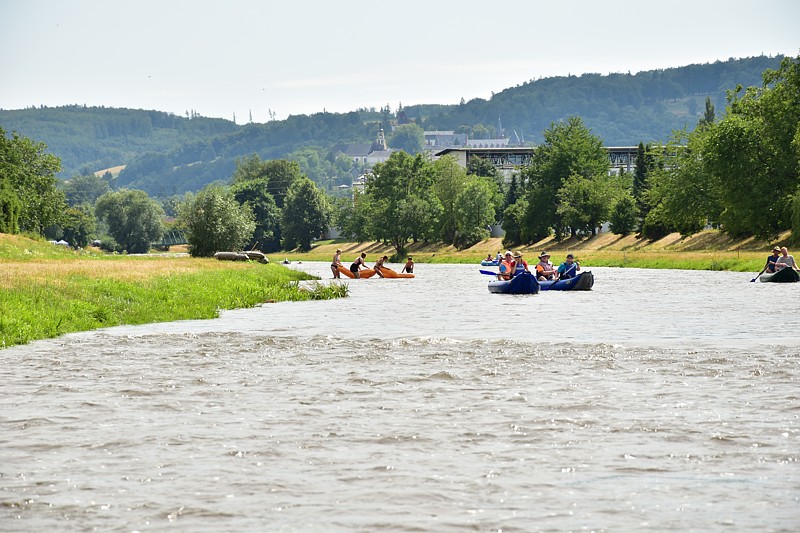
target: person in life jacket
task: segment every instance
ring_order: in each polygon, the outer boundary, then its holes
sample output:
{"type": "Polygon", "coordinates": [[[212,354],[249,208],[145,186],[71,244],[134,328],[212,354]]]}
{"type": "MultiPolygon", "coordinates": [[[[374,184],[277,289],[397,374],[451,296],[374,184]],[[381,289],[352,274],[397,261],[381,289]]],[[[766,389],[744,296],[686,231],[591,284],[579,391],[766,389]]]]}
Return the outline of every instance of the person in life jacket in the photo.
{"type": "Polygon", "coordinates": [[[579,262],[574,260],[574,255],[570,253],[566,255],[566,260],[558,267],[557,271],[559,279],[568,279],[573,278],[578,276],[577,272],[581,270],[579,262]]]}
{"type": "Polygon", "coordinates": [[[516,276],[526,272],[530,273],[529,267],[527,263],[522,258],[522,252],[516,252],[513,254],[514,262],[512,273],[512,276],[516,276]]]}
{"type": "Polygon", "coordinates": [[[546,252],[541,252],[539,256],[539,263],[535,266],[536,270],[537,276],[540,281],[554,280],[558,279],[558,274],[553,265],[549,260],[550,258],[550,254],[546,252]]]}
{"type": "Polygon", "coordinates": [[[504,259],[500,262],[499,267],[499,271],[497,277],[498,280],[510,280],[513,274],[515,266],[515,262],[512,255],[511,251],[506,251],[504,255],[504,259]]]}

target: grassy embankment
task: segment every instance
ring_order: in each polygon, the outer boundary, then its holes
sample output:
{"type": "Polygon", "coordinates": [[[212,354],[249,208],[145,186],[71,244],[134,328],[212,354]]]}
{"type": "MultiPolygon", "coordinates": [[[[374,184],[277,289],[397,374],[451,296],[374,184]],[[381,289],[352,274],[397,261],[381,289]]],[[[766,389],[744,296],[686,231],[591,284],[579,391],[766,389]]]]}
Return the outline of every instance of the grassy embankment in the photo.
{"type": "MultiPolygon", "coordinates": [[[[776,242],[759,241],[754,238],[735,240],[715,230],[707,230],[686,239],[681,239],[679,234],[673,234],[657,241],[648,241],[631,235],[626,237],[605,233],[594,237],[570,239],[558,242],[550,238],[529,246],[513,249],[521,251],[528,262],[534,261],[543,249],[552,254],[551,260],[558,265],[569,251],[585,266],[602,266],[640,268],[702,270],[724,270],[746,272],[757,272],[762,269],[767,255],[775,244],[783,245],[788,241],[789,232],[783,233],[776,242]]],[[[408,251],[417,263],[478,263],[490,253],[493,257],[497,252],[505,249],[500,238],[492,238],[481,242],[470,248],[461,250],[439,244],[409,244],[408,251]]],[[[343,249],[342,262],[349,264],[360,252],[367,252],[368,263],[385,254],[392,256],[394,249],[379,242],[357,243],[335,241],[319,241],[310,252],[303,254],[294,251],[281,253],[277,257],[293,260],[307,260],[330,261],[337,247],[343,249]]]]}
{"type": "Polygon", "coordinates": [[[221,309],[246,308],[266,302],[317,299],[347,296],[347,285],[313,283],[301,286],[300,281],[315,278],[276,264],[265,265],[253,262],[234,262],[185,257],[159,256],[115,256],[99,253],[73,251],[17,235],[0,234],[0,348],[74,332],[125,324],[138,324],[187,319],[217,318],[221,309]]]}

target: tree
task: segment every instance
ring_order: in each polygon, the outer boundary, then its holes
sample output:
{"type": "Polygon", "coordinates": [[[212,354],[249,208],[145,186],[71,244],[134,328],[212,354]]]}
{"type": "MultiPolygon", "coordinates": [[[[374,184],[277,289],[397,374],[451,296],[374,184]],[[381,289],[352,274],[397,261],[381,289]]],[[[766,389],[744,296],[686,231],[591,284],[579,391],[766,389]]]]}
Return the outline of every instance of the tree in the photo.
{"type": "Polygon", "coordinates": [[[421,127],[415,124],[405,124],[396,126],[388,141],[388,145],[392,148],[405,151],[411,155],[415,155],[421,152],[425,146],[424,131],[421,127]]]}
{"type": "Polygon", "coordinates": [[[632,192],[637,212],[641,221],[645,218],[648,210],[648,206],[645,200],[645,194],[649,187],[648,180],[648,174],[651,164],[651,158],[649,154],[650,146],[645,146],[641,141],[638,146],[635,164],[632,192]]]}
{"type": "Polygon", "coordinates": [[[4,176],[0,175],[0,233],[4,233],[15,234],[19,232],[19,220],[22,209],[22,204],[17,195],[8,182],[9,180],[4,176]]]}
{"type": "Polygon", "coordinates": [[[61,187],[64,191],[67,203],[71,206],[87,203],[93,205],[99,197],[112,189],[106,180],[93,174],[77,176],[62,183],[61,187]]]}
{"type": "Polygon", "coordinates": [[[282,214],[283,234],[283,243],[285,250],[299,247],[301,251],[306,252],[310,250],[312,241],[320,237],[329,226],[331,219],[331,210],[329,202],[325,196],[310,179],[304,177],[294,182],[287,192],[282,214]]]}
{"type": "Polygon", "coordinates": [[[197,195],[191,196],[179,207],[179,224],[183,229],[188,242],[190,255],[197,257],[208,257],[219,251],[228,251],[241,250],[243,245],[250,240],[256,225],[249,206],[239,204],[230,189],[216,185],[210,185],[201,190],[197,195]]]}
{"type": "Polygon", "coordinates": [[[231,180],[234,185],[241,182],[263,178],[267,179],[267,190],[273,197],[277,206],[282,209],[285,195],[292,183],[303,176],[299,164],[293,161],[278,160],[263,161],[255,154],[249,158],[238,160],[236,168],[231,180]]]}
{"type": "Polygon", "coordinates": [[[63,238],[74,248],[84,248],[88,245],[90,237],[96,231],[96,223],[94,214],[89,204],[82,204],[77,206],[69,208],[64,214],[61,224],[61,229],[63,234],[63,238]]]}
{"type": "Polygon", "coordinates": [[[637,228],[636,206],[634,198],[629,194],[625,194],[615,203],[609,222],[612,233],[619,235],[627,235],[633,232],[637,228]]]}
{"type": "MultiPolygon", "coordinates": [[[[64,193],[57,187],[58,181],[55,176],[60,170],[60,159],[45,152],[47,146],[43,143],[37,143],[28,138],[13,133],[11,139],[7,138],[4,130],[0,127],[0,176],[4,177],[7,186],[11,188],[20,204],[18,214],[18,227],[20,231],[30,231],[43,235],[45,228],[57,224],[61,215],[66,208],[64,193]]],[[[12,200],[10,195],[6,195],[10,214],[12,200]]]]}
{"type": "Polygon", "coordinates": [[[420,155],[413,157],[402,151],[393,153],[385,163],[376,164],[371,175],[367,179],[364,198],[359,204],[358,209],[368,209],[371,232],[374,238],[388,241],[395,248],[397,257],[405,254],[405,246],[409,239],[426,239],[432,237],[437,233],[435,223],[442,211],[442,206],[433,191],[433,179],[435,174],[431,164],[420,155]]]}
{"type": "Polygon", "coordinates": [[[454,244],[458,229],[457,200],[466,188],[467,182],[467,176],[465,171],[452,156],[445,156],[434,162],[433,167],[436,176],[434,187],[435,193],[442,207],[442,211],[438,221],[439,231],[438,238],[446,244],[454,244]]]}
{"type": "MultiPolygon", "coordinates": [[[[800,185],[800,152],[798,148],[800,133],[800,57],[782,59],[779,70],[765,70],[762,88],[750,87],[742,94],[738,91],[729,93],[728,112],[724,119],[708,127],[702,156],[704,167],[719,186],[720,199],[724,209],[719,218],[724,231],[734,236],[755,235],[760,238],[771,239],[781,231],[792,227],[791,216],[793,196],[800,185]]],[[[800,234],[800,228],[793,229],[800,234]]]]}
{"type": "Polygon", "coordinates": [[[264,252],[273,252],[280,249],[280,240],[275,237],[279,233],[281,213],[269,191],[269,181],[265,178],[257,178],[252,180],[236,182],[231,188],[237,202],[249,207],[254,217],[255,227],[252,237],[247,245],[247,249],[258,249],[264,252]]]}
{"type": "Polygon", "coordinates": [[[557,194],[559,204],[556,212],[561,215],[563,224],[570,229],[572,236],[579,232],[589,233],[596,235],[598,227],[609,219],[614,205],[629,189],[625,182],[626,176],[609,175],[605,173],[586,178],[578,174],[571,174],[557,194]]]}
{"type": "Polygon", "coordinates": [[[495,220],[495,211],[493,197],[498,194],[494,182],[489,178],[471,176],[456,199],[456,236],[453,244],[460,249],[469,247],[489,236],[489,228],[495,220]]]}
{"type": "Polygon", "coordinates": [[[711,98],[707,95],[705,103],[705,109],[704,116],[699,120],[698,126],[704,127],[712,125],[715,121],[715,111],[713,103],[711,102],[711,98]]]}
{"type": "Polygon", "coordinates": [[[160,240],[164,232],[163,221],[164,212],[159,203],[149,197],[144,191],[123,189],[115,192],[109,192],[99,197],[95,205],[95,215],[107,224],[109,233],[122,248],[129,253],[148,253],[151,243],[160,240]]]}
{"type": "Polygon", "coordinates": [[[537,240],[548,236],[552,229],[558,237],[565,231],[565,225],[561,215],[558,211],[558,192],[570,176],[577,176],[588,179],[608,172],[609,166],[608,157],[601,140],[592,134],[579,117],[570,117],[566,122],[554,123],[544,132],[545,141],[534,153],[531,164],[523,172],[523,177],[526,181],[527,210],[523,226],[526,234],[537,240]]]}
{"type": "MultiPolygon", "coordinates": [[[[658,219],[663,227],[653,226],[653,218],[648,228],[656,229],[656,237],[661,236],[665,230],[678,231],[685,237],[701,231],[708,223],[716,223],[720,218],[722,210],[718,184],[705,169],[705,161],[702,153],[707,134],[705,128],[699,128],[689,135],[684,131],[676,131],[668,144],[654,151],[655,156],[653,168],[649,179],[651,184],[646,199],[649,206],[659,208],[658,219]]],[[[643,231],[643,235],[651,239],[647,231],[643,231]]]]}

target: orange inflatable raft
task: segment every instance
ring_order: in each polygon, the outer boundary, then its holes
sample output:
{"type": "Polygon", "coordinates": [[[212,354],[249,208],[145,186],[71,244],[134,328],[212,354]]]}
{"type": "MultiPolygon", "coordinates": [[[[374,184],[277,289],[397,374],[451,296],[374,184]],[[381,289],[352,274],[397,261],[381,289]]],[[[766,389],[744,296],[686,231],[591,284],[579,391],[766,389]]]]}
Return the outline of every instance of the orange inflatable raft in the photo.
{"type": "Polygon", "coordinates": [[[416,276],[412,273],[399,273],[393,270],[386,267],[381,267],[381,273],[387,278],[413,278],[416,276]]]}
{"type": "MultiPolygon", "coordinates": [[[[385,278],[413,278],[416,276],[411,273],[399,273],[386,267],[381,267],[381,272],[385,278]]],[[[375,269],[360,270],[360,278],[362,279],[371,277],[376,274],[375,269]]],[[[349,269],[343,266],[338,267],[339,272],[349,278],[353,278],[355,277],[349,269]]]]}
{"type": "MultiPolygon", "coordinates": [[[[342,274],[349,278],[355,278],[354,274],[347,268],[341,265],[338,266],[338,271],[342,274]]],[[[360,279],[372,277],[375,273],[374,269],[370,268],[371,269],[361,270],[360,273],[360,279]]]]}

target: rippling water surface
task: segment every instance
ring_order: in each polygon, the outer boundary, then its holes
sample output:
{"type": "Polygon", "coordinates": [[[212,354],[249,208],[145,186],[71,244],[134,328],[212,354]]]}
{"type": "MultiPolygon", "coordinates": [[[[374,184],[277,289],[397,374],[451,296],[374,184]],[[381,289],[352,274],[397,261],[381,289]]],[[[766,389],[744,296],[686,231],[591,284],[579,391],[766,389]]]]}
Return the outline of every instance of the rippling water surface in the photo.
{"type": "MultiPolygon", "coordinates": [[[[269,531],[796,531],[800,520],[799,444],[800,380],[800,285],[748,283],[754,274],[597,269],[594,291],[515,296],[489,294],[477,266],[420,265],[414,280],[353,280],[348,298],[336,301],[274,304],[223,313],[221,319],[126,327],[73,335],[0,351],[0,531],[92,530],[269,531]]],[[[326,278],[330,275],[324,262],[293,266],[326,278]]]]}

